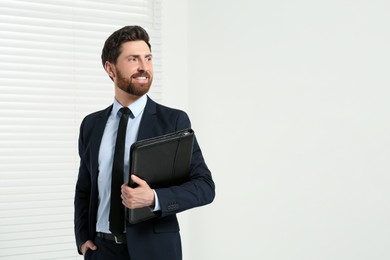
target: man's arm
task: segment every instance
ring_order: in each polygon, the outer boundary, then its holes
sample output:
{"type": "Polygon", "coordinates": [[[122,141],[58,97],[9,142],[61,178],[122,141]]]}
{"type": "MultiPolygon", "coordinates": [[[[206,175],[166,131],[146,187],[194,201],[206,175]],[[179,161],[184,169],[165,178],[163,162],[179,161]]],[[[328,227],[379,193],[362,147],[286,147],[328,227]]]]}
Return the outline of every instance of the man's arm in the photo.
{"type": "MultiPolygon", "coordinates": [[[[158,198],[160,209],[156,214],[159,216],[174,214],[195,207],[201,206],[212,202],[215,196],[215,186],[210,172],[205,162],[201,151],[196,139],[195,137],[194,142],[192,159],[190,167],[190,180],[178,186],[174,186],[165,188],[160,188],[154,190],[158,198]]],[[[132,178],[139,186],[136,188],[132,188],[125,184],[122,187],[122,196],[123,204],[128,208],[132,208],[149,207],[153,206],[155,202],[155,198],[153,190],[148,186],[146,182],[132,174],[132,178]]],[[[177,131],[191,128],[190,121],[186,113],[180,111],[175,121],[176,122],[175,129],[177,131]]]]}
{"type": "Polygon", "coordinates": [[[91,190],[90,175],[87,167],[86,166],[84,155],[85,154],[84,131],[84,120],[81,125],[80,129],[79,144],[79,149],[80,163],[78,175],[78,179],[76,185],[74,203],[74,225],[76,242],[77,248],[79,253],[82,254],[81,247],[86,241],[90,240],[89,235],[89,218],[89,207],[91,190]]]}

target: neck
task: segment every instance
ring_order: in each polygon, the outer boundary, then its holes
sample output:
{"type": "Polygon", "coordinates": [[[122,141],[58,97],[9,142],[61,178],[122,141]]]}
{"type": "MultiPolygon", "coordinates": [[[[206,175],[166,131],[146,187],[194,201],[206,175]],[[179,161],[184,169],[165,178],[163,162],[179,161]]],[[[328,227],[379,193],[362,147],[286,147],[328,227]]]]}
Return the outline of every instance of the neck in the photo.
{"type": "Polygon", "coordinates": [[[133,103],[141,97],[139,96],[133,95],[126,92],[116,87],[115,88],[115,97],[118,102],[124,107],[127,107],[133,103]]]}

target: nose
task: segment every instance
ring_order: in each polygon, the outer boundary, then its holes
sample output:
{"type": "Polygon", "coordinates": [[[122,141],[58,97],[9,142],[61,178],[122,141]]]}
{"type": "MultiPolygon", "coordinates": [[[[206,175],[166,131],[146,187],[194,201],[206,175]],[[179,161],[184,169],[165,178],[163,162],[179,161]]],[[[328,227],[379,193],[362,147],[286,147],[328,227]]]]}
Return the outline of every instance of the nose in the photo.
{"type": "Polygon", "coordinates": [[[138,71],[145,71],[146,69],[146,62],[142,59],[140,59],[138,65],[138,71]]]}

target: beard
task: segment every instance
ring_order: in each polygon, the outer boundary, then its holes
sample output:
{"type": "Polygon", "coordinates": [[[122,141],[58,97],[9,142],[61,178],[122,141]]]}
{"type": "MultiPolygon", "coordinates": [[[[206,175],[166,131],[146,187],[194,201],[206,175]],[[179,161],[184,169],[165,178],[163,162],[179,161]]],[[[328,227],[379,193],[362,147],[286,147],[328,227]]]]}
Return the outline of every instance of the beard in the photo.
{"type": "Polygon", "coordinates": [[[129,94],[134,95],[139,97],[142,96],[148,92],[152,83],[153,77],[147,72],[146,71],[137,73],[130,76],[126,77],[118,70],[116,71],[117,77],[117,87],[129,94]],[[133,82],[133,78],[137,78],[135,77],[147,77],[148,81],[144,83],[133,82]]]}

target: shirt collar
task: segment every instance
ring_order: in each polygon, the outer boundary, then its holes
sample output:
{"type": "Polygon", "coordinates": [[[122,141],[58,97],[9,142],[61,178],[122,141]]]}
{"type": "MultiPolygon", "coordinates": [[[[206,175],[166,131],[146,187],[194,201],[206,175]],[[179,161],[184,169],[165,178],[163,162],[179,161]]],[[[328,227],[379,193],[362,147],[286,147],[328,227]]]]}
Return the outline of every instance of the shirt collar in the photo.
{"type": "MultiPolygon", "coordinates": [[[[135,118],[140,114],[141,114],[145,107],[147,102],[147,95],[145,94],[139,98],[134,102],[127,107],[131,110],[135,118]]],[[[112,110],[113,115],[117,115],[119,110],[123,107],[122,106],[114,97],[113,109],[112,110]]]]}

